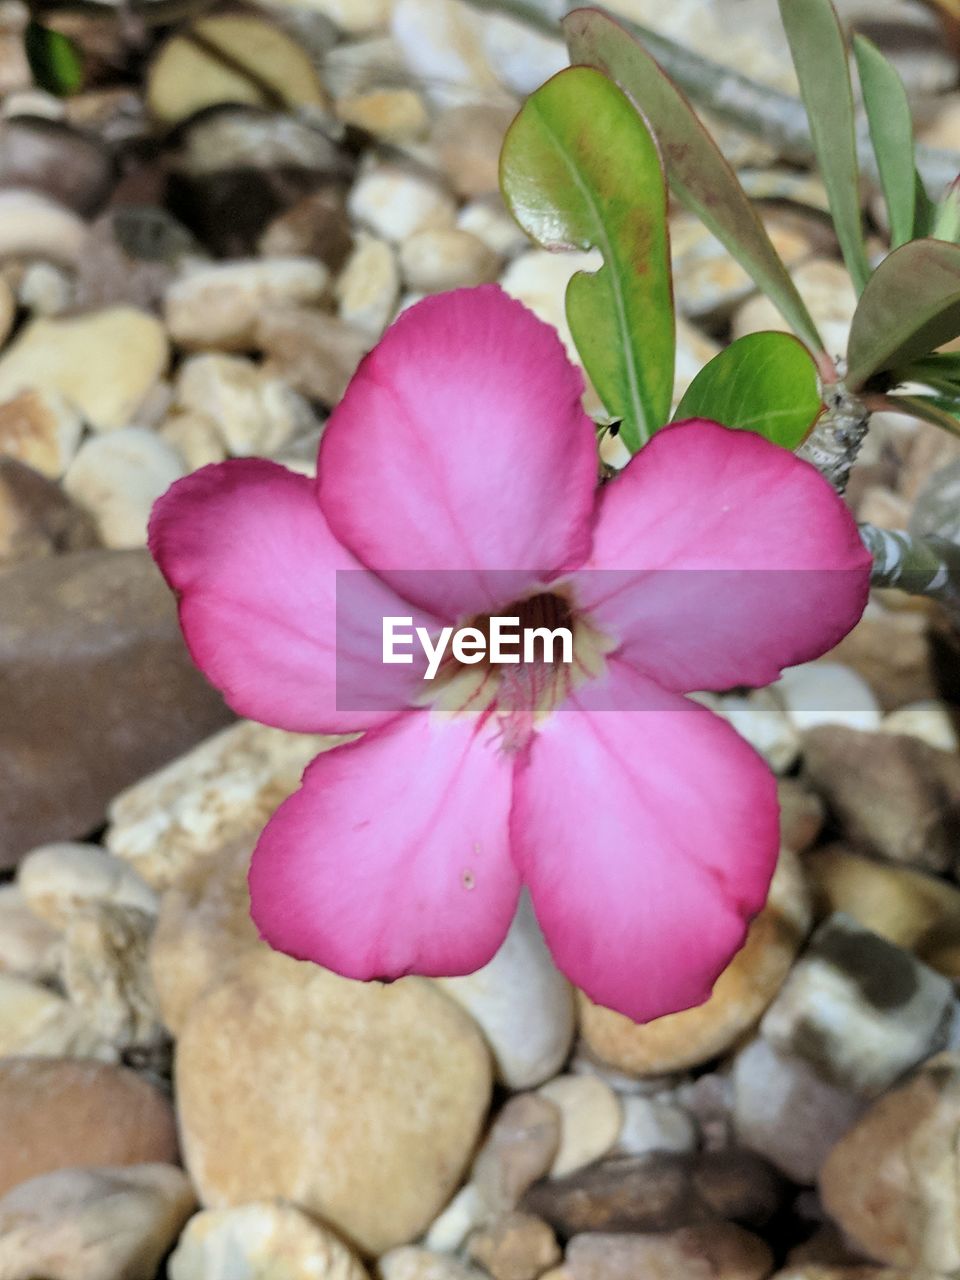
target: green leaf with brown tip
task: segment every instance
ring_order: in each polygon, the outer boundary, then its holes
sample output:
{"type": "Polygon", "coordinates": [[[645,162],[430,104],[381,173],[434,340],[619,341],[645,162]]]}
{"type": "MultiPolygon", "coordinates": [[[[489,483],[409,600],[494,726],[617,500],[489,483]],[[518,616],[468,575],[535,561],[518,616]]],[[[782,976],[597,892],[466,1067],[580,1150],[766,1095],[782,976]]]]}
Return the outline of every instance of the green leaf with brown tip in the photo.
{"type": "Polygon", "coordinates": [[[888,213],[893,248],[907,243],[914,235],[919,180],[915,168],[912,118],[904,86],[896,70],[873,43],[861,35],[854,35],[853,44],[873,148],[876,157],[888,213]]]}

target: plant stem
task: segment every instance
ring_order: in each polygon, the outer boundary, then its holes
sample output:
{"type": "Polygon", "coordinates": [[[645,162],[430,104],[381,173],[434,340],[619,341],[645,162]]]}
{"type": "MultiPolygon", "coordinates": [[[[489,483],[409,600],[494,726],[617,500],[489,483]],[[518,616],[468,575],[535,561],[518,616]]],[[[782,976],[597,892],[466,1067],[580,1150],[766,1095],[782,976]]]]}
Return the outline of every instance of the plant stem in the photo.
{"type": "Polygon", "coordinates": [[[955,624],[960,620],[960,546],[948,540],[935,537],[917,537],[907,532],[882,529],[869,524],[860,524],[861,539],[874,558],[872,584],[879,587],[896,588],[912,594],[925,596],[939,601],[945,606],[955,624]]]}
{"type": "Polygon", "coordinates": [[[866,404],[847,390],[843,383],[839,381],[831,385],[825,385],[822,392],[826,410],[818,420],[810,434],[797,451],[798,455],[814,465],[841,495],[845,492],[850,474],[869,426],[870,411],[866,404]]]}
{"type": "MultiPolygon", "coordinates": [[[[800,100],[755,82],[736,71],[713,62],[650,29],[611,13],[625,29],[638,38],[676,84],[683,89],[693,102],[719,120],[773,145],[785,159],[808,164],[814,157],[808,120],[800,100]]],[[[559,17],[580,5],[562,0],[467,0],[475,8],[509,15],[549,35],[560,36],[559,17]]],[[[960,171],[960,157],[955,152],[917,147],[918,170],[935,198],[955,179],[960,171]]],[[[878,167],[866,125],[858,130],[858,158],[862,171],[875,183],[879,181],[878,167]]]]}

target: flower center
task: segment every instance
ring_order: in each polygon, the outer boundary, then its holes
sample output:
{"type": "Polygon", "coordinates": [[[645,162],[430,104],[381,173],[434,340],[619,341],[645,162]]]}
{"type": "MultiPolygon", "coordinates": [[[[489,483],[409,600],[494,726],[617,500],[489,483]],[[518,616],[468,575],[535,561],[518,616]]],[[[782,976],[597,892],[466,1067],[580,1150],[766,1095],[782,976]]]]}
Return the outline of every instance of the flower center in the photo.
{"type": "Polygon", "coordinates": [[[499,720],[502,751],[518,752],[529,740],[537,724],[554,711],[577,685],[602,673],[604,656],[614,646],[577,607],[571,595],[563,586],[547,591],[539,590],[504,607],[494,616],[519,620],[510,630],[521,639],[511,651],[517,659],[507,662],[491,662],[491,614],[480,615],[462,624],[479,630],[487,640],[484,659],[468,666],[449,653],[442,663],[427,698],[436,709],[449,714],[493,714],[499,720]],[[564,646],[559,632],[566,631],[573,641],[564,646]]]}

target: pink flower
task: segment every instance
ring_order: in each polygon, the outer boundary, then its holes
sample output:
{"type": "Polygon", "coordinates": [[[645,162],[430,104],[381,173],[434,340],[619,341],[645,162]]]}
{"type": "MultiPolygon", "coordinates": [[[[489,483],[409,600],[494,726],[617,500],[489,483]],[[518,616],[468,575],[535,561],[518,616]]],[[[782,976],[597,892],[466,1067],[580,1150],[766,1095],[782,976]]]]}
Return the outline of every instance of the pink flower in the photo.
{"type": "Polygon", "coordinates": [[[429,298],[405,312],[361,365],[322,437],[316,482],[264,460],[236,460],[202,469],[174,485],[154,509],[149,546],[180,601],[181,624],[194,659],[239,714],[296,732],[366,729],[364,737],[319,756],[261,834],[250,872],[252,916],[273,947],[359,979],[464,974],[486,964],[504,938],[524,884],[559,968],[595,1000],[642,1021],[704,1001],[764,901],[779,846],[775,782],[765,764],[727,724],[682,694],[771,682],[783,668],[826,652],[855,624],[866,602],[870,563],[848,511],[811,466],[754,434],[698,420],[661,430],[611,483],[598,488],[594,427],[581,408],[582,381],[553,331],[493,285],[429,298]],[[512,611],[567,619],[574,632],[574,667],[460,667],[451,662],[428,688],[418,667],[381,665],[380,615],[406,616],[433,628],[512,611]]]}

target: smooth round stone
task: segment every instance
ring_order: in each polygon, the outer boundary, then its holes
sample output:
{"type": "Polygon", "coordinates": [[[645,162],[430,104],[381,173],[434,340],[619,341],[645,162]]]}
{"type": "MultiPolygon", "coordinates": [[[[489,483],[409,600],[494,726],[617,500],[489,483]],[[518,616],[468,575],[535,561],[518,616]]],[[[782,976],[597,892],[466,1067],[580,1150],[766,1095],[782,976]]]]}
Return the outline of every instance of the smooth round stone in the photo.
{"type": "Polygon", "coordinates": [[[527,1213],[511,1212],[501,1216],[475,1233],[468,1242],[468,1253],[496,1280],[535,1280],[547,1269],[561,1260],[562,1254],[553,1231],[549,1225],[541,1219],[527,1213]]]}
{"type": "Polygon", "coordinates": [[[137,909],[151,915],[156,915],[158,904],[156,892],[128,865],[98,845],[67,842],[42,845],[25,856],[18,869],[17,882],[26,902],[35,915],[57,928],[65,928],[79,911],[94,904],[103,903],[137,909]]]}
{"type": "Polygon", "coordinates": [[[89,438],[83,443],[69,467],[63,482],[65,491],[93,517],[104,546],[115,549],[130,549],[146,545],[147,525],[154,503],[186,470],[183,461],[171,446],[147,428],[131,426],[106,434],[89,438]]]}
{"type": "Polygon", "coordinates": [[[367,1280],[367,1273],[348,1248],[329,1230],[292,1205],[278,1202],[262,1202],[235,1208],[202,1211],[190,1219],[168,1264],[169,1280],[278,1280],[367,1280]]]}
{"type": "Polygon", "coordinates": [[[10,884],[0,886],[0,974],[8,974],[27,979],[45,981],[57,974],[60,933],[32,911],[19,887],[10,884]]]}
{"type": "Polygon", "coordinates": [[[369,227],[380,238],[396,243],[401,243],[415,233],[424,229],[454,226],[457,205],[447,191],[435,182],[395,164],[381,164],[371,169],[358,179],[349,196],[348,207],[353,219],[369,227]]]}
{"type": "Polygon", "coordinates": [[[636,1024],[620,1014],[592,1003],[582,992],[579,997],[581,1032],[589,1049],[601,1061],[635,1076],[660,1075],[704,1064],[729,1049],[760,1018],[783,984],[811,924],[809,897],[799,859],[789,850],[782,850],[766,907],[751,925],[745,945],[720,976],[709,999],[700,1006],[644,1024],[636,1024]]]}
{"type": "Polygon", "coordinates": [[[471,1179],[489,1210],[494,1215],[515,1209],[527,1187],[548,1173],[557,1154],[560,1142],[561,1112],[556,1104],[540,1094],[526,1093],[513,1096],[499,1112],[473,1164],[471,1179]]]}
{"type": "Polygon", "coordinates": [[[18,459],[52,480],[62,477],[79,446],[83,428],[82,416],[55,390],[25,389],[0,406],[0,451],[4,456],[18,459]]]}
{"type": "Polygon", "coordinates": [[[455,228],[425,229],[409,237],[402,246],[400,252],[400,263],[407,286],[426,294],[462,287],[474,286],[489,282],[496,278],[500,265],[499,257],[481,240],[467,231],[455,228]]]}
{"type": "Polygon", "coordinates": [[[486,1273],[465,1264],[448,1254],[435,1252],[428,1249],[411,1246],[401,1246],[388,1252],[379,1258],[376,1269],[379,1280],[485,1280],[486,1273]]]}
{"type": "Polygon", "coordinates": [[[596,1076],[580,1075],[558,1076],[540,1088],[539,1095],[555,1105],[560,1113],[560,1143],[549,1171],[551,1177],[562,1177],[584,1167],[606,1154],[615,1144],[623,1123],[623,1115],[619,1099],[610,1086],[596,1076]]]}
{"type": "Polygon", "coordinates": [[[347,323],[378,338],[395,314],[400,292],[400,277],[396,254],[393,247],[386,241],[362,232],[336,286],[340,317],[347,323]]]}
{"type": "Polygon", "coordinates": [[[677,1152],[693,1151],[697,1145],[697,1132],[695,1124],[687,1112],[671,1103],[636,1095],[620,1097],[623,1119],[615,1148],[616,1154],[631,1155],[642,1155],[658,1151],[677,1152]]]}
{"type": "Polygon", "coordinates": [[[653,1280],[732,1280],[767,1280],[773,1261],[769,1248],[762,1240],[732,1223],[719,1222],[691,1226],[663,1234],[615,1234],[593,1233],[577,1235],[568,1243],[567,1264],[572,1280],[653,1280]]]}
{"type": "Polygon", "coordinates": [[[558,1071],[567,1058],[575,1030],[574,1002],[570,985],[553,964],[526,893],[521,898],[516,917],[501,948],[486,966],[467,976],[437,980],[437,984],[475,1019],[490,1044],[500,1082],[517,1091],[540,1084],[558,1071]]]}
{"type": "Polygon", "coordinates": [[[186,1164],[205,1206],[217,1209],[280,1196],[323,1220],[363,1251],[376,1254],[418,1237],[454,1191],[476,1144],[490,1100],[491,1072],[488,1050],[471,1019],[427,980],[405,979],[388,986],[353,982],[279,954],[257,950],[240,959],[230,974],[191,1009],[177,1045],[178,1106],[186,1164]]]}
{"type": "Polygon", "coordinates": [[[805,664],[787,669],[773,688],[780,698],[793,725],[801,732],[825,724],[840,724],[851,728],[870,731],[880,728],[882,719],[881,710],[872,689],[858,673],[843,664],[823,661],[805,664]]]}
{"type": "Polygon", "coordinates": [[[179,370],[175,388],[178,407],[203,415],[214,423],[229,452],[237,457],[273,453],[302,431],[308,430],[314,423],[312,411],[302,396],[280,378],[272,377],[260,366],[242,356],[212,353],[195,355],[187,359],[179,370]]]}
{"type": "Polygon", "coordinates": [[[953,752],[960,750],[960,740],[947,704],[931,700],[925,700],[903,706],[886,715],[879,727],[886,732],[911,735],[938,749],[953,752]]]}
{"type": "Polygon", "coordinates": [[[48,1058],[3,1058],[0,1063],[0,1193],[41,1174],[73,1166],[137,1165],[151,1162],[174,1163],[178,1157],[174,1112],[168,1100],[141,1077],[123,1068],[96,1062],[48,1058]]]}

